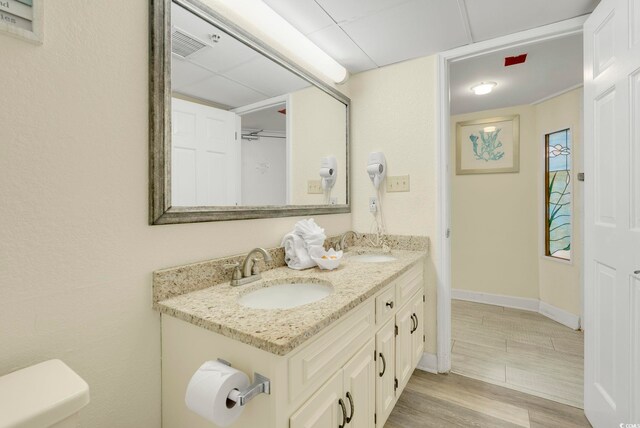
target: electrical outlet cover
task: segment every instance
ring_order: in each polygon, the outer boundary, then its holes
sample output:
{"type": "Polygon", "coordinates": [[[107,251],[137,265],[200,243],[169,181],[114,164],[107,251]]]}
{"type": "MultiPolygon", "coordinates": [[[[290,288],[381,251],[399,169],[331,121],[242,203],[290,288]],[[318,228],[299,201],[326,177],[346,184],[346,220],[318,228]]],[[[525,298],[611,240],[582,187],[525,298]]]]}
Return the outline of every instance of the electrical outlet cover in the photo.
{"type": "Polygon", "coordinates": [[[370,197],[369,200],[369,211],[372,213],[376,213],[378,208],[378,201],[376,197],[370,197]]]}

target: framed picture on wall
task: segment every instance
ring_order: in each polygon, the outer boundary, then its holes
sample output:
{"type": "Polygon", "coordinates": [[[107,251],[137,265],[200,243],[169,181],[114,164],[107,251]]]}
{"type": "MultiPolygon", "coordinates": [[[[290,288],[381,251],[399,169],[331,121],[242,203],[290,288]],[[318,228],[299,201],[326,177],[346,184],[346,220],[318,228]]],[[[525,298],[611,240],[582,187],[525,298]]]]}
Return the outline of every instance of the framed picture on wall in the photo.
{"type": "Polygon", "coordinates": [[[519,115],[515,115],[460,122],[456,123],[456,175],[495,173],[508,173],[519,172],[519,115]]]}
{"type": "Polygon", "coordinates": [[[40,44],[43,42],[43,14],[44,0],[0,0],[0,33],[7,34],[33,43],[40,44]]]}

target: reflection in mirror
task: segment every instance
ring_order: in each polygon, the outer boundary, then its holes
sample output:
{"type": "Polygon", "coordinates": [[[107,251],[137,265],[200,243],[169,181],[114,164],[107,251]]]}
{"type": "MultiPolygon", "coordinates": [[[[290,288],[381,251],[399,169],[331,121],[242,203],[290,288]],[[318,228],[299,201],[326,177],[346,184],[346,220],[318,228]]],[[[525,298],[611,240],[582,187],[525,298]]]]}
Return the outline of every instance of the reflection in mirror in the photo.
{"type": "Polygon", "coordinates": [[[215,206],[219,207],[347,204],[347,106],[329,94],[176,3],[171,4],[171,114],[172,128],[171,151],[171,207],[192,207],[215,206]],[[323,173],[328,180],[322,185],[321,166],[328,166],[323,173]],[[335,163],[323,161],[326,157],[335,158],[335,163]]]}

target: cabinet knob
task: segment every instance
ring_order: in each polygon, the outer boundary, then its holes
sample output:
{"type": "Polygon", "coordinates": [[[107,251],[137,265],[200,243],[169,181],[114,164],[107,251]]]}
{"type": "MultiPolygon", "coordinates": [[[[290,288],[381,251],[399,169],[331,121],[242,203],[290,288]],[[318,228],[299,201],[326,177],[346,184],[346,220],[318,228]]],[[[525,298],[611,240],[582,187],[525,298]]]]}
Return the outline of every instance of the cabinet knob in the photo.
{"type": "Polygon", "coordinates": [[[388,301],[390,302],[386,302],[386,306],[390,308],[391,309],[393,309],[394,305],[394,302],[392,301],[388,301]]]}
{"type": "Polygon", "coordinates": [[[640,275],[640,270],[635,270],[634,273],[636,275],[640,275]]]}

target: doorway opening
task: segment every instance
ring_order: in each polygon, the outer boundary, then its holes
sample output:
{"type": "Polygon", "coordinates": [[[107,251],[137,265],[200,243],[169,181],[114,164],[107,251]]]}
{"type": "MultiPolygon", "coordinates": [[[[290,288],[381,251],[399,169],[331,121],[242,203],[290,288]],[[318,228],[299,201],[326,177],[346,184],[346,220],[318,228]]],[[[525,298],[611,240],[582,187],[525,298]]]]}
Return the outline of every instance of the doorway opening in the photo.
{"type": "Polygon", "coordinates": [[[578,407],[583,407],[583,337],[579,330],[582,311],[582,191],[578,176],[582,163],[582,27],[585,17],[571,20],[446,52],[440,55],[440,205],[441,253],[438,298],[438,371],[453,372],[578,407]]]}

